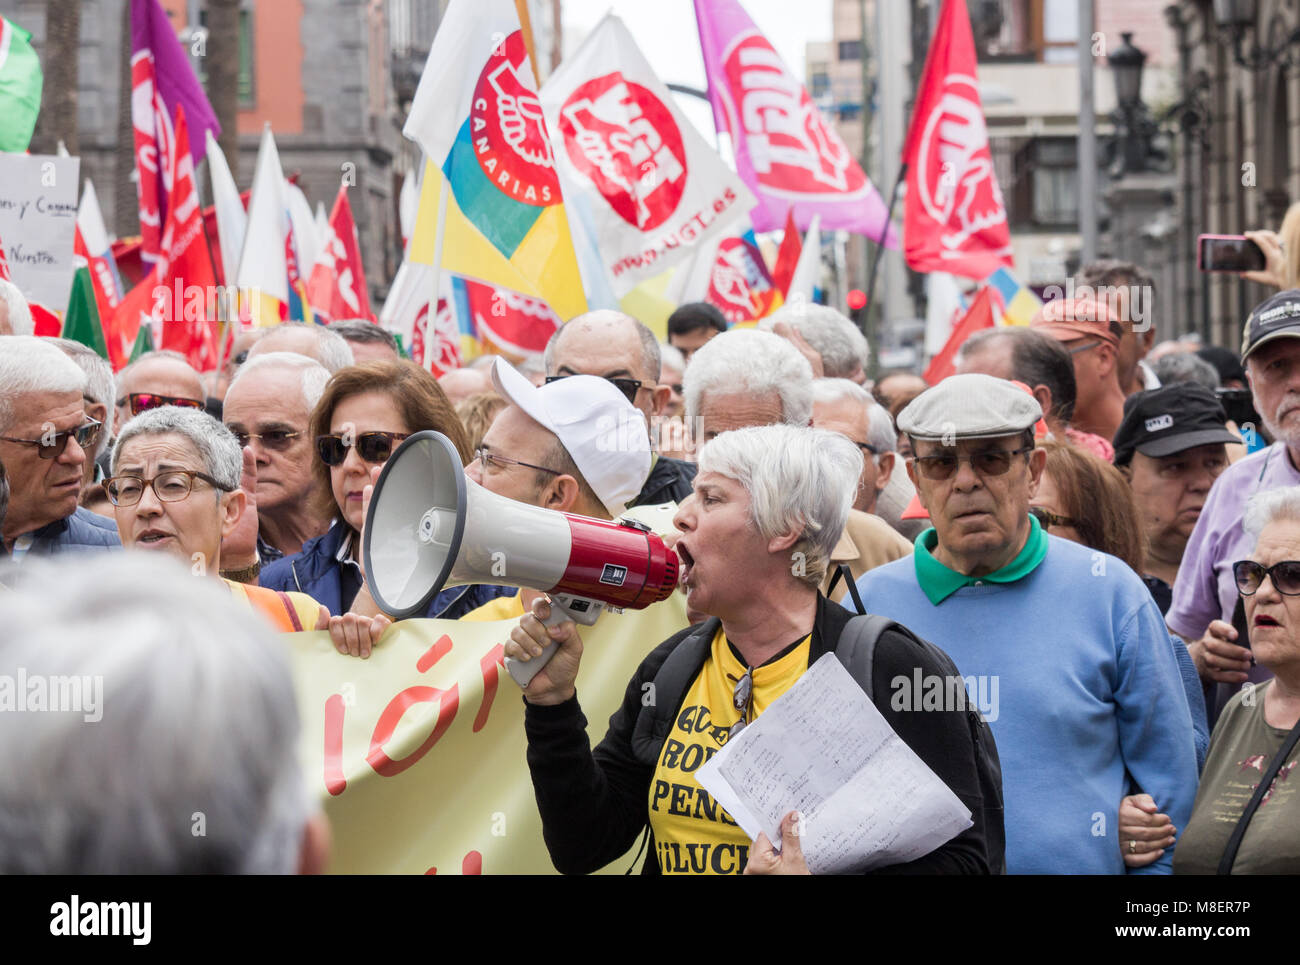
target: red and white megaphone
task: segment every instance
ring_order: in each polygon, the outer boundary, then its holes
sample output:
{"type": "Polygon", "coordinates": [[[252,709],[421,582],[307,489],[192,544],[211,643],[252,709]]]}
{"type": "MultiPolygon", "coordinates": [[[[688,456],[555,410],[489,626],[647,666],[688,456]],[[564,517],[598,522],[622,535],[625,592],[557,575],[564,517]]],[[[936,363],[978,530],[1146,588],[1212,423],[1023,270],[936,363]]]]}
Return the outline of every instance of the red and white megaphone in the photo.
{"type": "MultiPolygon", "coordinates": [[[[567,619],[591,626],[603,609],[644,608],[669,596],[677,585],[679,559],[659,536],[633,520],[616,523],[536,507],[494,494],[466,477],[457,450],[447,437],[435,431],[422,431],[409,436],[388,459],[375,486],[366,519],[363,557],[369,590],[382,611],[400,619],[424,613],[430,600],[446,586],[481,583],[514,585],[544,591],[552,596],[551,625],[567,619]]],[[[538,657],[521,663],[507,658],[506,668],[522,688],[544,667],[556,648],[552,642],[538,657]]]]}

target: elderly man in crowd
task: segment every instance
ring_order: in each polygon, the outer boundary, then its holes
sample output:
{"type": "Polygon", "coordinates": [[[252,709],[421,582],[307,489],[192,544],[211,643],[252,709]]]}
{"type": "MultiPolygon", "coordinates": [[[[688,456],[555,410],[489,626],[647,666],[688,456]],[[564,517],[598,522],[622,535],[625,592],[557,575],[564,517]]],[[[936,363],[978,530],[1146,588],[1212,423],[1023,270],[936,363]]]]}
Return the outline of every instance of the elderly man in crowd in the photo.
{"type": "Polygon", "coordinates": [[[85,416],[86,375],[54,345],[31,336],[8,336],[0,349],[0,462],[6,467],[12,492],[2,534],[3,554],[19,560],[28,553],[37,555],[120,546],[116,530],[110,521],[78,506],[85,465],[103,427],[85,416]]]}
{"type": "Polygon", "coordinates": [[[1098,300],[1114,306],[1116,317],[1122,328],[1117,353],[1117,372],[1119,384],[1125,396],[1159,387],[1161,382],[1144,360],[1155,344],[1156,334],[1153,308],[1154,280],[1150,273],[1135,263],[1109,259],[1103,259],[1084,266],[1075,278],[1076,286],[1088,286],[1098,300]]]}
{"type": "Polygon", "coordinates": [[[216,375],[213,397],[218,402],[223,401],[230,384],[239,368],[244,364],[253,345],[270,330],[266,328],[253,328],[235,334],[229,346],[224,363],[216,375]]]}
{"type": "MultiPolygon", "coordinates": [[[[1119,560],[1045,533],[1027,510],[1046,463],[1046,453],[1034,446],[1033,427],[1043,414],[1036,400],[1006,381],[975,374],[950,377],[917,398],[899,415],[899,428],[911,436],[915,455],[907,468],[934,526],[918,539],[915,557],[875,569],[857,582],[867,611],[893,618],[950,653],[993,730],[1001,761],[1006,813],[1006,865],[1010,873],[1120,873],[1124,868],[1116,835],[1119,803],[1134,780],[1180,828],[1189,816],[1197,781],[1192,721],[1171,642],[1156,605],[1139,577],[1119,560]]],[[[1168,872],[1173,855],[1167,850],[1150,869],[1168,872]]]]}
{"type": "Polygon", "coordinates": [[[87,382],[83,395],[83,405],[86,418],[103,424],[93,451],[88,451],[80,500],[86,506],[93,490],[102,493],[95,484],[101,468],[97,463],[106,456],[111,439],[114,405],[114,380],[111,365],[91,348],[75,341],[59,338],[48,339],[62,351],[85,373],[87,382]]]}
{"type": "Polygon", "coordinates": [[[330,374],[322,366],[301,354],[277,352],[250,358],[238,372],[226,395],[223,422],[252,456],[245,458],[243,488],[250,497],[252,512],[247,523],[236,532],[226,546],[227,568],[242,582],[256,582],[256,571],[263,563],[302,551],[302,543],[327,531],[331,519],[321,515],[311,495],[316,484],[312,469],[313,441],[307,437],[310,414],[320,398],[330,374]]]}
{"type": "Polygon", "coordinates": [[[10,281],[0,278],[0,336],[13,335],[33,335],[34,325],[29,306],[21,291],[10,281]]]}
{"type": "Polygon", "coordinates": [[[329,828],[300,768],[297,700],[287,654],[264,624],[238,606],[217,582],[191,578],[187,567],[143,554],[124,554],[113,559],[91,558],[23,570],[20,592],[0,593],[0,625],[5,626],[5,645],[0,648],[0,676],[81,682],[79,712],[0,714],[0,874],[77,875],[322,873],[329,853],[329,828]],[[203,833],[196,832],[196,810],[203,812],[203,833]]]}
{"type": "Polygon", "coordinates": [[[852,509],[867,513],[875,513],[878,497],[887,485],[895,467],[896,434],[889,416],[858,384],[843,378],[814,379],[812,425],[842,434],[863,452],[864,464],[852,509]]]}
{"type": "Polygon", "coordinates": [[[798,302],[784,305],[775,312],[759,321],[757,328],[763,331],[772,331],[789,339],[809,361],[815,378],[843,378],[859,384],[865,381],[865,374],[869,361],[869,347],[863,334],[846,316],[829,306],[812,303],[798,302]]]}
{"type": "Polygon", "coordinates": [[[206,395],[202,378],[181,353],[170,350],[158,350],[143,354],[118,372],[116,378],[116,427],[119,432],[136,416],[151,408],[168,405],[203,411],[206,395]]]}
{"type": "MultiPolygon", "coordinates": [[[[813,423],[813,379],[809,361],[787,340],[772,333],[740,329],[721,334],[698,352],[688,368],[684,384],[688,421],[701,432],[696,445],[705,444],[723,432],[744,427],[782,424],[806,427],[813,423]]],[[[912,545],[880,518],[851,509],[841,536],[833,548],[823,590],[829,593],[838,565],[845,564],[854,579],[873,567],[911,555],[912,545]]],[[[833,593],[837,600],[847,589],[840,584],[833,593]]]]}
{"type": "Polygon", "coordinates": [[[1032,329],[1058,339],[1072,356],[1075,376],[1076,398],[1072,421],[1078,429],[1109,439],[1113,437],[1123,417],[1124,394],[1119,381],[1119,348],[1125,328],[1113,317],[1106,303],[1082,296],[1074,300],[1056,299],[1046,302],[1038,311],[1031,322],[1032,329]]]}
{"type": "Polygon", "coordinates": [[[1168,626],[1185,640],[1205,684],[1218,688],[1207,702],[1212,724],[1233,693],[1247,680],[1258,683],[1271,675],[1252,661],[1232,564],[1249,556],[1254,544],[1242,525],[1246,501],[1257,492],[1300,485],[1300,289],[1276,293],[1255,307],[1244,325],[1242,355],[1256,409],[1274,443],[1235,462],[1218,477],[1191,534],[1174,587],[1171,607],[1166,615],[1168,626]]]}
{"type": "Polygon", "coordinates": [[[461,368],[449,371],[438,378],[438,383],[453,405],[458,405],[474,396],[494,391],[490,372],[474,368],[461,368]]]}
{"type": "Polygon", "coordinates": [[[354,356],[349,344],[339,334],[319,325],[296,323],[284,323],[272,329],[248,349],[248,360],[271,353],[295,353],[313,359],[325,368],[330,376],[342,368],[354,364],[354,356]]]}
{"type": "Polygon", "coordinates": [[[716,306],[706,302],[695,302],[681,305],[671,313],[667,321],[668,343],[682,353],[684,364],[689,364],[695,352],[715,336],[727,330],[727,320],[716,306]]]}
{"type": "MultiPolygon", "coordinates": [[[[667,406],[671,390],[661,383],[661,365],[658,343],[652,332],[633,317],[616,311],[601,310],[576,317],[558,329],[548,342],[544,357],[547,383],[580,374],[597,376],[613,384],[641,414],[648,432],[667,406]]],[[[635,506],[679,502],[690,494],[695,468],[691,464],[656,453],[642,490],[628,505],[635,506]]]]}
{"type": "Polygon", "coordinates": [[[396,339],[391,332],[379,325],[365,319],[343,319],[329,323],[327,330],[338,335],[346,341],[351,350],[355,364],[373,360],[393,361],[402,358],[396,339]]]}
{"type": "Polygon", "coordinates": [[[1126,415],[1115,438],[1115,464],[1130,483],[1145,535],[1144,580],[1164,615],[1172,603],[1172,590],[1190,537],[1203,510],[1212,485],[1229,465],[1226,446],[1239,440],[1225,427],[1226,413],[1212,390],[1196,383],[1172,383],[1158,389],[1136,393],[1126,400],[1126,415]]]}

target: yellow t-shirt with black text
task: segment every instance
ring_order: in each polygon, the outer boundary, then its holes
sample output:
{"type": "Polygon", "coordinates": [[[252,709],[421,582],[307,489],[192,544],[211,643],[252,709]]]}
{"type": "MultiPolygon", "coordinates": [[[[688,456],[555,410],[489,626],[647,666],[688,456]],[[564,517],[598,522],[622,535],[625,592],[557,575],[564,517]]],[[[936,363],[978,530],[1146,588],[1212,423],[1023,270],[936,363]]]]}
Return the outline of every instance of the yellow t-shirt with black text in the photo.
{"type": "MultiPolygon", "coordinates": [[[[748,836],[696,781],[695,772],[725,744],[730,727],[742,717],[732,702],[736,683],[748,670],[719,629],[713,640],[709,656],[687,692],[663,748],[650,786],[649,818],[656,845],[658,862],[663,874],[741,874],[745,868],[751,843],[748,836]]],[[[753,670],[753,705],[750,724],[808,670],[810,636],[775,660],[753,670]]]]}

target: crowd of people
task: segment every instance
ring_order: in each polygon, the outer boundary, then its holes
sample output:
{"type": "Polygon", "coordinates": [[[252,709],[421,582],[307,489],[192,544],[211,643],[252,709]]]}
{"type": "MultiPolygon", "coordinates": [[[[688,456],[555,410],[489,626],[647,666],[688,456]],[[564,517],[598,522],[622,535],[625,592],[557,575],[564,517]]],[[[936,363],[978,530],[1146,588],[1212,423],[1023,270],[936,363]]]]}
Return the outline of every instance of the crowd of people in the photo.
{"type": "Polygon", "coordinates": [[[602,741],[591,748],[578,695],[582,634],[570,621],[548,626],[550,598],[506,583],[448,587],[433,597],[422,617],[502,622],[506,656],[526,663],[554,643],[555,654],[524,690],[527,751],[518,779],[532,782],[550,856],[561,873],[595,872],[646,838],[645,873],[807,873],[795,813],[782,822],[782,841],[750,840],[682,762],[706,760],[783,695],[823,653],[842,653],[860,633],[859,611],[889,618],[867,661],[845,663],[891,727],[970,810],[972,826],[920,859],[882,869],[892,873],[1300,872],[1300,780],[1290,781],[1300,723],[1300,284],[1274,235],[1264,234],[1268,280],[1280,289],[1245,318],[1240,351],[1157,340],[1152,281],[1139,265],[1110,261],[1084,266],[1075,298],[1048,301],[1029,326],[988,329],[964,343],[953,375],[932,386],[910,371],[873,371],[866,339],[848,318],[826,305],[790,304],[753,327],[733,327],[709,304],[682,305],[668,320],[666,343],[631,315],[595,310],[561,325],[539,357],[511,362],[489,354],[438,378],[404,357],[390,332],[363,320],[239,331],[220,369],[200,374],[177,352],[150,351],[119,371],[78,343],[33,336],[21,294],[0,281],[0,673],[96,674],[107,666],[131,712],[86,729],[59,716],[0,714],[0,822],[0,871],[312,871],[328,866],[320,809],[300,793],[293,685],[274,632],[327,631],[340,659],[368,659],[393,622],[371,594],[361,550],[370,490],[382,466],[408,436],[434,429],[451,441],[469,479],[499,496],[540,508],[617,521],[630,507],[668,507],[688,619],[669,640],[641,640],[644,656],[602,741]],[[897,681],[955,672],[966,681],[966,699],[940,708],[899,699],[897,681]],[[217,799],[244,834],[193,838],[186,793],[217,799]],[[198,766],[132,751],[141,731],[188,729],[198,766]]]}

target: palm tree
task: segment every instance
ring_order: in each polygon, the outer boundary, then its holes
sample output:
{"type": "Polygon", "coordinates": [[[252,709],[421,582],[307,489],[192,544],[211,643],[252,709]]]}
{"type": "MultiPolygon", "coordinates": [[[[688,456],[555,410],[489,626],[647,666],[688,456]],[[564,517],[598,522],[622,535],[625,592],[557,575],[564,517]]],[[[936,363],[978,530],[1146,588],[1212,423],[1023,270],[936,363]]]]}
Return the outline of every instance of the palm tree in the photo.
{"type": "Polygon", "coordinates": [[[206,65],[208,95],[221,128],[218,143],[237,182],[239,174],[239,160],[237,120],[240,53],[240,0],[207,0],[207,22],[208,32],[206,65]]]}
{"type": "Polygon", "coordinates": [[[116,232],[120,238],[139,234],[137,189],[133,177],[135,161],[131,101],[132,88],[131,67],[132,54],[130,0],[120,0],[122,9],[118,69],[119,94],[116,139],[117,146],[114,176],[114,218],[116,232]]]}
{"type": "Polygon", "coordinates": [[[44,84],[41,109],[35,134],[33,148],[45,153],[53,153],[58,140],[62,139],[71,155],[79,154],[77,123],[80,4],[79,0],[48,0],[46,7],[46,33],[43,58],[44,84]]]}

